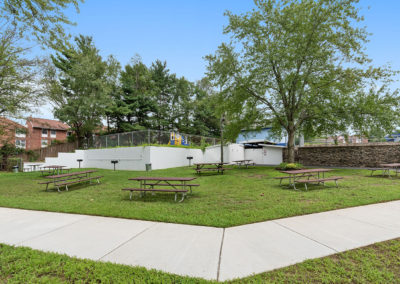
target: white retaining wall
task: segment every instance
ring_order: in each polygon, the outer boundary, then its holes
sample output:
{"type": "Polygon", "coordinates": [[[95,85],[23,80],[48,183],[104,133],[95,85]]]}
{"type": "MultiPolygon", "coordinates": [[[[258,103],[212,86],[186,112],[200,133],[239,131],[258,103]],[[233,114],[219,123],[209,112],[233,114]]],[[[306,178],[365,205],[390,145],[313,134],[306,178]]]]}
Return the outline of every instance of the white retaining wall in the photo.
{"type": "MultiPolygon", "coordinates": [[[[78,168],[79,164],[76,160],[81,159],[85,160],[85,150],[77,150],[73,153],[60,153],[59,152],[58,157],[49,157],[45,159],[45,165],[60,165],[65,166],[68,168],[78,168]]],[[[82,162],[80,166],[84,168],[84,164],[82,162]]]]}
{"type": "Polygon", "coordinates": [[[265,146],[261,149],[245,149],[245,159],[253,160],[253,162],[259,165],[277,165],[283,162],[282,153],[283,147],[271,146],[265,146]]]}
{"type": "Polygon", "coordinates": [[[118,160],[118,164],[116,164],[116,169],[125,170],[136,170],[141,171],[145,170],[145,164],[150,162],[150,147],[125,147],[121,148],[98,149],[88,150],[85,151],[84,164],[84,168],[92,168],[113,169],[114,165],[110,162],[113,160],[118,160]]]}
{"type": "MultiPolygon", "coordinates": [[[[193,159],[190,163],[215,162],[220,162],[220,146],[213,146],[207,147],[204,152],[200,149],[149,146],[145,147],[130,147],[102,149],[84,150],[78,150],[74,153],[59,153],[59,158],[46,158],[45,165],[62,165],[71,168],[78,168],[78,164],[77,159],[82,159],[81,168],[92,168],[113,169],[112,160],[118,160],[118,164],[116,164],[116,169],[121,170],[128,170],[145,171],[145,164],[152,163],[152,169],[162,169],[186,166],[189,164],[187,157],[192,155],[193,159]]],[[[266,165],[276,165],[282,162],[282,147],[267,146],[262,149],[244,149],[243,145],[239,144],[231,144],[224,147],[224,162],[229,163],[236,160],[251,159],[257,164],[266,165]]]]}

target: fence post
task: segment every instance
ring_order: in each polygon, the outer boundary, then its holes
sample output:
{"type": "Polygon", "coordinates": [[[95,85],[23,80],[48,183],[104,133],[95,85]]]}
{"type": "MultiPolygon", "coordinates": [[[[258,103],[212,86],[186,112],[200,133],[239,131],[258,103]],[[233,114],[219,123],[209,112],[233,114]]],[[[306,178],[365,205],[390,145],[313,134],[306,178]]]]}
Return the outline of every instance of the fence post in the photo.
{"type": "Polygon", "coordinates": [[[106,135],[106,148],[108,148],[108,135],[106,135]]]}
{"type": "Polygon", "coordinates": [[[132,137],[131,146],[134,146],[134,132],[130,133],[132,134],[132,137]]]}
{"type": "Polygon", "coordinates": [[[117,145],[119,148],[120,144],[120,135],[118,132],[117,137],[117,145]]]}
{"type": "Polygon", "coordinates": [[[150,135],[150,129],[148,129],[148,143],[150,146],[150,139],[151,141],[150,137],[151,133],[150,135]]]}

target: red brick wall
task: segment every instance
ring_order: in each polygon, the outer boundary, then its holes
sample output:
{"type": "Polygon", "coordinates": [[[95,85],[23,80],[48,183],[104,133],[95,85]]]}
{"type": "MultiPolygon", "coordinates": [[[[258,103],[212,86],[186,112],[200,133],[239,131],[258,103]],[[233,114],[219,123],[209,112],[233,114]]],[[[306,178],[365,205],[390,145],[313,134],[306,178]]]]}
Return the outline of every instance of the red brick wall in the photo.
{"type": "Polygon", "coordinates": [[[23,127],[17,127],[16,125],[12,124],[7,125],[3,124],[1,124],[0,127],[0,147],[4,145],[5,144],[10,144],[15,145],[15,140],[26,140],[26,138],[24,137],[16,137],[16,130],[23,127]]]}
{"type": "Polygon", "coordinates": [[[67,131],[56,130],[56,137],[54,138],[51,137],[51,131],[52,130],[48,129],[47,137],[42,137],[42,129],[40,128],[32,128],[32,126],[29,121],[27,124],[28,130],[27,145],[26,149],[29,150],[40,149],[41,147],[41,141],[43,140],[47,140],[49,146],[53,140],[64,141],[67,139],[67,131]]]}

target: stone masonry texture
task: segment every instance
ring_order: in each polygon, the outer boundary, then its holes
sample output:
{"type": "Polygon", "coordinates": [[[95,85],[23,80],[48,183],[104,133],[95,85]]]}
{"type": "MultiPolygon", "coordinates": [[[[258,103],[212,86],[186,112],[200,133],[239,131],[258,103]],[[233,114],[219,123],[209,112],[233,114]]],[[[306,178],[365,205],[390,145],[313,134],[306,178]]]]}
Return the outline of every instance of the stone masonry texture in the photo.
{"type": "MultiPolygon", "coordinates": [[[[394,143],[376,144],[370,143],[372,144],[365,144],[342,146],[316,146],[300,147],[296,148],[295,158],[297,162],[307,166],[321,166],[344,167],[379,167],[380,164],[385,163],[400,163],[400,143],[394,143]]],[[[287,162],[287,151],[283,151],[283,160],[287,162]]]]}

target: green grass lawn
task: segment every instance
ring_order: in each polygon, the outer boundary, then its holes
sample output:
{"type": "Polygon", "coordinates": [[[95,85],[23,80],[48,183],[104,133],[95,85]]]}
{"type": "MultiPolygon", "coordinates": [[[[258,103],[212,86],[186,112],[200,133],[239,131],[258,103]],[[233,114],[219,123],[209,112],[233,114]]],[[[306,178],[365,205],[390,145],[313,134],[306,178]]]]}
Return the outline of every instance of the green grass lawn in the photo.
{"type": "MultiPolygon", "coordinates": [[[[79,259],[53,253],[46,253],[22,247],[14,247],[0,244],[0,283],[7,283],[217,283],[212,281],[180,276],[142,268],[79,259]]],[[[396,239],[318,259],[310,260],[284,268],[229,282],[230,283],[400,283],[400,239],[396,239]]]]}
{"type": "Polygon", "coordinates": [[[327,187],[319,186],[311,186],[307,192],[301,186],[299,191],[291,190],[279,186],[279,181],[272,178],[282,174],[270,167],[257,167],[246,169],[235,169],[227,171],[224,175],[206,175],[198,177],[194,182],[199,183],[201,187],[196,187],[192,196],[181,203],[174,202],[173,194],[149,194],[143,199],[137,195],[130,201],[128,192],[122,192],[121,188],[138,186],[138,182],[128,181],[128,178],[145,175],[158,176],[171,176],[188,177],[197,176],[192,168],[184,167],[164,170],[156,170],[147,172],[98,170],[100,175],[105,175],[100,185],[89,186],[85,185],[72,186],[69,192],[59,193],[53,189],[49,192],[45,192],[45,186],[37,183],[45,179],[38,173],[0,173],[0,206],[9,207],[108,216],[157,221],[225,227],[335,209],[400,199],[400,178],[369,177],[369,172],[365,170],[335,170],[329,175],[344,176],[344,180],[339,181],[339,188],[334,187],[334,182],[327,183],[327,187]]]}

